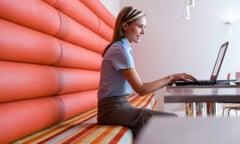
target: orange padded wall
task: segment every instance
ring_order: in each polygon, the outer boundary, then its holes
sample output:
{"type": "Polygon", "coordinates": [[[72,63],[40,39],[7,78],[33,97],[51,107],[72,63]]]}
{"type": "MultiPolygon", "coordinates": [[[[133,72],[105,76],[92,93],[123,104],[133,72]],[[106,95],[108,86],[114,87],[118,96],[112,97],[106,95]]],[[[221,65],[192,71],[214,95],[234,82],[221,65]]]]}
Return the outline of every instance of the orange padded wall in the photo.
{"type": "Polygon", "coordinates": [[[0,97],[0,143],[10,143],[16,140],[67,119],[82,113],[95,107],[97,103],[97,91],[98,87],[100,66],[102,58],[101,54],[104,48],[111,40],[113,29],[114,18],[99,0],[94,0],[22,0],[19,2],[16,0],[0,0],[0,97]]]}

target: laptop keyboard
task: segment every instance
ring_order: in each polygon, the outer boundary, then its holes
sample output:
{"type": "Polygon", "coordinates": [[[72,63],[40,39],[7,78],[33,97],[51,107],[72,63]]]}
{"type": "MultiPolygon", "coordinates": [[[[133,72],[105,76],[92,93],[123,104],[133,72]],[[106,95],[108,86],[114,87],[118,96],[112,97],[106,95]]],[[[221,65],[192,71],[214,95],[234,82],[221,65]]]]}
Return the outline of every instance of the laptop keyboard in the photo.
{"type": "Polygon", "coordinates": [[[176,81],[175,84],[177,86],[194,85],[198,86],[197,85],[201,86],[202,85],[207,85],[205,86],[210,85],[229,85],[231,81],[236,81],[234,80],[219,80],[215,81],[207,80],[200,80],[196,81],[192,81],[188,82],[182,81],[176,81]]]}

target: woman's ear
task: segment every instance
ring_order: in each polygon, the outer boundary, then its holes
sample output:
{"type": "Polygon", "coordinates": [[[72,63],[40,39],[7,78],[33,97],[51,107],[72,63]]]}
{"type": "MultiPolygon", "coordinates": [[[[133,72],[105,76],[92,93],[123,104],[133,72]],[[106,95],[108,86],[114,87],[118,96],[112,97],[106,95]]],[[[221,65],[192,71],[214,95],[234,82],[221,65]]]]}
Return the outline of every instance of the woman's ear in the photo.
{"type": "Polygon", "coordinates": [[[128,24],[127,23],[123,23],[123,30],[126,31],[128,24]]]}

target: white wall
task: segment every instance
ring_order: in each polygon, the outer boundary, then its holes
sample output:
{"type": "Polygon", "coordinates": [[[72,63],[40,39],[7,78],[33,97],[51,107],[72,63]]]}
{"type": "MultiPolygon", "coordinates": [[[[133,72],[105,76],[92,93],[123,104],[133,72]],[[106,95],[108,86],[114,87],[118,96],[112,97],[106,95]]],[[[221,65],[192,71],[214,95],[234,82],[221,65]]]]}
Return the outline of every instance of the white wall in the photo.
{"type": "Polygon", "coordinates": [[[118,0],[100,0],[104,6],[108,8],[109,11],[116,17],[118,13],[120,8],[120,4],[118,0]]]}
{"type": "Polygon", "coordinates": [[[120,0],[120,9],[124,6],[130,5],[140,9],[144,10],[147,16],[147,27],[145,36],[140,44],[134,46],[137,69],[143,80],[148,81],[173,73],[180,72],[185,72],[190,73],[201,79],[209,79],[217,54],[220,45],[226,40],[230,40],[230,45],[220,73],[220,79],[225,79],[228,72],[232,73],[232,79],[235,71],[240,71],[240,49],[239,51],[240,41],[237,39],[240,38],[240,20],[230,25],[224,24],[224,19],[228,13],[232,13],[239,17],[240,12],[238,9],[240,6],[240,1],[228,0],[196,0],[195,7],[191,8],[191,16],[190,20],[185,20],[183,15],[185,6],[188,0],[153,0],[149,1],[143,0],[120,0]],[[232,29],[232,34],[229,33],[230,29],[232,29]]]}

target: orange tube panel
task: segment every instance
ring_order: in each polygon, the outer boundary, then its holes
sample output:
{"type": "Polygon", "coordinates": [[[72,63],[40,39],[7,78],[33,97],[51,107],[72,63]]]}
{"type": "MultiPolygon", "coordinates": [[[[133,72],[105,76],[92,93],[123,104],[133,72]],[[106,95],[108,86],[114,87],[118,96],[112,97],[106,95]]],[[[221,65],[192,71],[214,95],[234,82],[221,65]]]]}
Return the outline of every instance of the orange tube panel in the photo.
{"type": "Polygon", "coordinates": [[[84,69],[95,70],[99,71],[102,59],[102,56],[99,54],[94,52],[72,44],[61,41],[62,55],[60,60],[57,66],[67,67],[78,68],[84,69]]]}
{"type": "Polygon", "coordinates": [[[42,1],[38,0],[21,0],[21,2],[17,2],[13,0],[1,0],[0,3],[1,8],[0,9],[0,17],[19,24],[22,25],[26,26],[51,35],[55,35],[58,31],[60,27],[60,21],[59,16],[56,10],[49,5],[42,1]]]}
{"type": "Polygon", "coordinates": [[[55,4],[59,1],[57,0],[42,0],[44,1],[51,5],[54,5],[52,6],[57,5],[55,4]]]}
{"type": "Polygon", "coordinates": [[[5,143],[9,143],[20,138],[28,135],[38,131],[44,128],[46,128],[60,121],[61,121],[62,115],[63,109],[62,111],[63,106],[60,100],[56,98],[42,98],[40,99],[35,99],[31,100],[19,101],[7,103],[1,103],[0,106],[0,116],[1,114],[0,123],[1,130],[0,133],[0,143],[5,144],[5,143]]]}
{"type": "Polygon", "coordinates": [[[101,20],[99,20],[99,24],[100,22],[99,27],[98,33],[102,36],[107,40],[110,42],[112,41],[113,31],[113,29],[112,29],[101,20]]]}
{"type": "Polygon", "coordinates": [[[96,52],[101,53],[102,51],[109,42],[104,39],[93,32],[82,25],[73,20],[66,16],[62,14],[60,14],[61,18],[61,26],[59,31],[57,35],[55,36],[59,37],[59,38],[69,42],[80,46],[91,50],[96,52]]]}
{"type": "Polygon", "coordinates": [[[53,64],[59,61],[61,54],[61,50],[60,45],[58,40],[50,36],[31,29],[27,29],[26,27],[23,27],[2,19],[0,19],[0,48],[1,46],[0,59],[3,60],[16,61],[21,62],[25,62],[43,64],[53,64]]]}
{"type": "Polygon", "coordinates": [[[59,73],[60,71],[61,84],[61,88],[58,94],[63,94],[77,92],[83,91],[96,89],[98,88],[99,76],[99,72],[97,71],[82,70],[76,69],[70,69],[58,68],[59,73]]]}
{"type": "Polygon", "coordinates": [[[53,65],[53,64],[62,66],[71,67],[76,67],[86,69],[100,70],[100,64],[102,59],[101,55],[94,52],[63,41],[59,41],[59,40],[50,36],[15,24],[4,20],[0,19],[0,29],[1,33],[0,38],[0,48],[1,46],[0,60],[4,60],[13,61],[33,63],[42,64],[49,64],[53,65]],[[21,37],[18,36],[21,35],[21,37]],[[91,57],[91,59],[88,58],[91,57]]]}
{"type": "MultiPolygon", "coordinates": [[[[107,25],[100,19],[87,7],[78,0],[70,0],[72,1],[61,0],[55,1],[57,0],[44,0],[51,5],[52,5],[60,11],[64,13],[66,15],[77,21],[79,23],[91,30],[100,35],[104,38],[109,41],[111,41],[112,37],[112,29],[107,25]]],[[[96,2],[95,0],[94,2],[96,2]]]]}
{"type": "Polygon", "coordinates": [[[49,96],[55,95],[59,90],[60,86],[60,83],[58,73],[54,67],[37,65],[31,64],[18,63],[12,62],[0,61],[0,102],[7,102],[17,100],[32,98],[44,97],[49,96]]]}
{"type": "Polygon", "coordinates": [[[98,0],[99,1],[83,0],[79,0],[83,3],[90,9],[101,19],[106,23],[109,27],[114,28],[114,23],[115,19],[114,17],[102,3],[98,0]]]}
{"type": "Polygon", "coordinates": [[[97,90],[90,90],[92,91],[87,91],[76,93],[64,95],[60,96],[61,100],[62,99],[64,106],[64,116],[63,120],[69,119],[70,118],[76,115],[80,114],[89,110],[96,107],[97,105],[97,90]]]}

